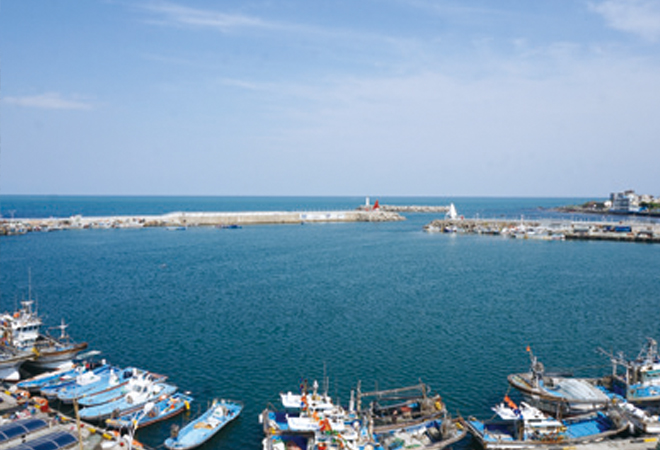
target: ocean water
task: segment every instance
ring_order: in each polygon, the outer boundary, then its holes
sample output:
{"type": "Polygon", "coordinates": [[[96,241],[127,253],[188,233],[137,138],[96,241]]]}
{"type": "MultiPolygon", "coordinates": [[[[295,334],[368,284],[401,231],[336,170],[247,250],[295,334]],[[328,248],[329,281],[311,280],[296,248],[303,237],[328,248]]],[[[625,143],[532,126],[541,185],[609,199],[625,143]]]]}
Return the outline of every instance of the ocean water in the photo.
{"type": "MultiPolygon", "coordinates": [[[[660,338],[657,312],[660,305],[660,245],[609,242],[550,242],[506,239],[492,236],[425,234],[421,228],[439,214],[409,214],[404,222],[253,226],[235,230],[196,228],[174,233],[164,229],[76,230],[0,238],[0,310],[11,310],[27,295],[29,271],[39,311],[51,327],[66,319],[72,337],[86,341],[116,365],[140,367],[168,375],[171,382],[194,395],[193,414],[215,397],[238,399],[246,405],[241,417],[207,444],[204,449],[260,449],[263,435],[257,416],[269,403],[278,405],[278,392],[296,390],[301,379],[329,379],[329,393],[346,403],[359,380],[364,389],[398,387],[424,381],[443,396],[453,414],[491,418],[491,407],[508,391],[507,374],[529,369],[528,344],[549,370],[570,370],[583,377],[609,373],[608,358],[596,352],[599,347],[635,356],[647,337],[660,338]]],[[[18,217],[139,214],[211,210],[315,210],[355,208],[364,198],[184,198],[2,197],[1,213],[18,217]]],[[[382,198],[381,204],[454,204],[466,217],[564,217],[545,208],[584,201],[579,199],[382,198]]],[[[152,446],[160,445],[178,419],[137,432],[139,439],[152,446]]]]}

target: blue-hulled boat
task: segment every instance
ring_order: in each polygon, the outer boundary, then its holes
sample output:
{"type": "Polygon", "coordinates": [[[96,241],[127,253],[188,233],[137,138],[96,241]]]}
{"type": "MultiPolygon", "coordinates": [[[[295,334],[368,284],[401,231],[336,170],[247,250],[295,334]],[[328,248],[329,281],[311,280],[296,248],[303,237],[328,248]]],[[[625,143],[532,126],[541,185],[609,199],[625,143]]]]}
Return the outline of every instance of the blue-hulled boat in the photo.
{"type": "Polygon", "coordinates": [[[116,429],[127,429],[132,427],[139,428],[147,426],[173,417],[184,411],[190,410],[190,403],[194,400],[191,396],[181,393],[175,393],[174,395],[150,404],[146,404],[144,408],[114,419],[106,419],[106,426],[116,429]]]}
{"type": "Polygon", "coordinates": [[[40,389],[41,395],[50,399],[54,398],[58,395],[59,391],[66,387],[87,385],[95,382],[101,378],[103,374],[108,373],[112,368],[110,365],[102,363],[99,365],[79,366],[76,370],[76,375],[71,379],[65,380],[61,382],[47,385],[40,389]]]}
{"type": "Polygon", "coordinates": [[[173,385],[160,382],[155,382],[146,378],[140,378],[141,382],[133,384],[130,392],[118,399],[105,403],[99,405],[82,408],[79,413],[81,419],[91,421],[99,421],[104,420],[112,416],[119,417],[134,411],[140,410],[146,403],[164,399],[175,393],[178,388],[173,385]]]}
{"type": "Polygon", "coordinates": [[[76,369],[80,366],[75,366],[72,368],[66,369],[62,369],[52,372],[47,372],[19,382],[15,385],[20,389],[24,389],[33,392],[39,392],[41,389],[51,385],[65,383],[74,380],[76,376],[80,372],[76,369]]]}
{"type": "Polygon", "coordinates": [[[238,417],[244,406],[239,402],[227,400],[219,400],[215,399],[208,410],[199,417],[189,423],[178,432],[176,436],[167,439],[164,444],[169,450],[185,450],[197,447],[207,441],[229,423],[238,417]]]}
{"type": "MultiPolygon", "coordinates": [[[[88,406],[90,404],[82,402],[84,399],[97,397],[101,394],[106,394],[117,390],[128,383],[132,380],[147,372],[136,368],[119,369],[112,367],[109,372],[104,372],[96,381],[86,384],[80,385],[78,384],[65,386],[57,392],[57,398],[64,403],[71,403],[77,399],[80,405],[88,406]]],[[[106,400],[106,402],[122,396],[118,394],[106,400]]]]}
{"type": "Polygon", "coordinates": [[[628,359],[621,353],[614,355],[601,350],[605,354],[610,357],[613,367],[611,376],[604,377],[602,381],[603,385],[613,392],[621,396],[629,402],[636,404],[660,403],[660,356],[658,355],[657,342],[651,338],[647,338],[647,342],[640,352],[637,358],[633,360],[628,359]]]}
{"type": "Polygon", "coordinates": [[[602,440],[607,437],[611,437],[623,432],[628,428],[628,422],[617,410],[600,411],[560,420],[544,413],[540,410],[523,402],[518,406],[505,396],[507,404],[503,403],[493,408],[500,418],[487,421],[480,421],[472,418],[461,421],[484,449],[523,449],[546,448],[569,445],[573,445],[602,440]]]}
{"type": "Polygon", "coordinates": [[[129,373],[125,374],[128,377],[127,382],[117,384],[112,388],[101,391],[91,393],[81,398],[78,403],[82,407],[88,407],[95,406],[114,401],[137,389],[139,390],[141,386],[147,383],[164,381],[167,377],[138,369],[131,368],[129,373]]]}

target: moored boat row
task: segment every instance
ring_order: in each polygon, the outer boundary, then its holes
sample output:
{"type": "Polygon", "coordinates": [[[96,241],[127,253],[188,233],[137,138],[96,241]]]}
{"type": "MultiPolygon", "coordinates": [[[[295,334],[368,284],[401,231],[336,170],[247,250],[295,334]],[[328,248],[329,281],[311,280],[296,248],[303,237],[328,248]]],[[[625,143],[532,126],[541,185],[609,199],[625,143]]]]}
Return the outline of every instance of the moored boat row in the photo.
{"type": "Polygon", "coordinates": [[[470,435],[475,443],[486,449],[548,449],[568,446],[578,448],[602,441],[612,442],[614,446],[651,435],[660,435],[660,361],[655,340],[650,339],[636,359],[626,359],[623,355],[611,356],[614,373],[597,378],[579,378],[566,374],[547,373],[543,365],[528,347],[531,363],[530,372],[510,374],[508,381],[521,400],[514,401],[507,393],[501,403],[492,408],[496,416],[488,420],[479,420],[473,417],[452,419],[439,395],[430,395],[428,387],[422,383],[409,387],[362,393],[359,385],[347,408],[337,404],[326,393],[320,393],[316,382],[311,389],[303,382],[298,393],[280,393],[281,409],[270,407],[264,410],[259,417],[265,434],[263,450],[325,450],[346,449],[359,450],[440,449],[449,447],[470,435]]]}

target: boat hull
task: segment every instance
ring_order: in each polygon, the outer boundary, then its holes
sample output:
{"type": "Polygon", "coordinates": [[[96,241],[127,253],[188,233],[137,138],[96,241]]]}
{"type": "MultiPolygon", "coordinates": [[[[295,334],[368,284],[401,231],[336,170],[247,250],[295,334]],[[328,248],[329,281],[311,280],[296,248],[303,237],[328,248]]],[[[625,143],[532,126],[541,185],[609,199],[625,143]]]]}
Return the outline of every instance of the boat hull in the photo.
{"type": "Polygon", "coordinates": [[[34,373],[71,368],[74,366],[73,361],[77,355],[88,347],[88,343],[82,342],[84,343],[73,344],[62,349],[46,349],[38,351],[37,357],[25,364],[26,369],[34,373]]]}
{"type": "Polygon", "coordinates": [[[517,439],[516,422],[506,421],[493,421],[483,422],[476,420],[462,420],[463,424],[481,445],[485,449],[508,449],[513,450],[522,449],[555,448],[595,442],[620,434],[628,429],[628,423],[625,419],[616,425],[602,412],[582,416],[578,416],[564,420],[565,434],[538,440],[530,439],[517,439]]]}
{"type": "Polygon", "coordinates": [[[145,413],[141,410],[123,416],[116,419],[110,419],[106,420],[106,424],[109,428],[118,429],[128,429],[134,426],[135,421],[137,418],[136,428],[140,428],[148,426],[161,421],[167,420],[189,409],[189,405],[193,401],[192,397],[183,394],[177,393],[166,399],[160,401],[153,405],[152,409],[145,413]]]}
{"type": "Polygon", "coordinates": [[[215,404],[198,418],[187,424],[184,428],[180,430],[176,438],[169,438],[164,442],[165,447],[171,450],[188,450],[200,446],[209,440],[228,424],[238,417],[243,408],[242,404],[238,402],[228,401],[222,401],[215,404]],[[225,407],[225,412],[221,417],[217,415],[216,411],[219,406],[225,407]]]}
{"type": "Polygon", "coordinates": [[[532,376],[528,373],[508,375],[509,384],[521,392],[526,401],[540,409],[551,414],[572,415],[580,415],[604,409],[610,402],[608,396],[595,386],[595,382],[586,379],[555,377],[543,377],[541,386],[535,386],[532,382],[532,376]]]}
{"type": "Polygon", "coordinates": [[[12,356],[5,359],[0,360],[0,380],[9,381],[18,381],[20,378],[20,367],[31,359],[32,359],[32,355],[21,355],[17,356],[12,356]]]}

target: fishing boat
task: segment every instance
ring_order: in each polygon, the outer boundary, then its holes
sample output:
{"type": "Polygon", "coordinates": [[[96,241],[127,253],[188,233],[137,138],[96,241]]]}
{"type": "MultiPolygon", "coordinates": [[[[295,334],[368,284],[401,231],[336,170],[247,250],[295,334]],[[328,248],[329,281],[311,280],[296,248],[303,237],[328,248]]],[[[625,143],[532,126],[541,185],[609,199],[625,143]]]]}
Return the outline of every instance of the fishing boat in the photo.
{"type": "Polygon", "coordinates": [[[99,405],[114,401],[124,396],[133,391],[140,390],[142,386],[146,384],[165,381],[167,377],[144,371],[140,369],[133,368],[124,370],[123,377],[124,381],[119,380],[112,386],[105,389],[100,389],[95,392],[91,392],[79,399],[78,404],[82,407],[90,407],[99,405]]]}
{"type": "Polygon", "coordinates": [[[301,383],[301,394],[294,394],[290,392],[279,395],[285,410],[276,411],[268,408],[263,411],[260,418],[266,436],[263,442],[264,450],[296,449],[313,450],[329,450],[352,449],[357,450],[378,449],[382,448],[376,441],[371,431],[363,424],[354,407],[355,402],[352,394],[348,410],[344,409],[341,405],[335,404],[327,394],[327,390],[321,395],[318,391],[318,383],[314,381],[311,393],[306,382],[301,383]]]}
{"type": "Polygon", "coordinates": [[[120,417],[134,411],[141,409],[146,403],[164,399],[175,393],[177,389],[175,385],[159,382],[155,382],[146,378],[142,378],[140,383],[135,383],[132,387],[130,392],[115,400],[101,404],[82,408],[79,413],[81,419],[92,421],[101,421],[111,417],[120,417]]]}
{"type": "Polygon", "coordinates": [[[531,362],[530,372],[513,374],[508,376],[509,384],[521,392],[526,401],[544,411],[554,414],[569,415],[585,413],[606,408],[610,402],[610,398],[600,389],[596,385],[596,380],[592,380],[548,374],[545,373],[544,365],[538,360],[529,347],[526,348],[530,356],[531,362]]]}
{"type": "Polygon", "coordinates": [[[649,406],[639,407],[629,402],[624,401],[618,405],[624,416],[630,423],[633,429],[632,431],[643,434],[660,434],[660,409],[656,406],[649,406]]]}
{"type": "Polygon", "coordinates": [[[49,335],[40,333],[40,329],[43,323],[40,317],[32,308],[34,300],[26,300],[21,302],[22,308],[12,313],[5,313],[0,316],[0,331],[2,335],[0,342],[2,346],[11,349],[18,354],[28,354],[32,357],[25,361],[25,369],[34,372],[40,372],[74,367],[73,359],[82,351],[87,348],[88,343],[73,343],[65,331],[67,326],[63,323],[58,327],[61,331],[60,337],[56,338],[49,335]]]}
{"type": "Polygon", "coordinates": [[[487,421],[480,421],[474,418],[461,421],[484,449],[520,449],[553,448],[559,446],[574,445],[597,441],[620,434],[628,428],[628,422],[614,409],[589,413],[560,420],[545,413],[539,409],[524,402],[518,406],[506,395],[505,401],[493,408],[499,418],[487,421]]]}
{"type": "Polygon", "coordinates": [[[467,434],[467,430],[456,420],[452,420],[448,415],[441,419],[434,419],[429,421],[392,430],[376,435],[377,440],[384,450],[392,450],[409,449],[413,448],[421,450],[441,450],[463,439],[467,434]]]}
{"type": "Polygon", "coordinates": [[[57,398],[64,403],[71,403],[76,399],[80,405],[87,406],[103,403],[116,399],[122,395],[118,389],[127,384],[132,380],[144,375],[145,371],[135,368],[119,369],[111,366],[110,370],[103,373],[95,381],[84,384],[73,384],[64,387],[57,392],[57,398]],[[100,398],[102,394],[109,394],[108,398],[97,402],[86,402],[83,400],[100,398]]]}
{"type": "Polygon", "coordinates": [[[446,413],[445,405],[439,395],[429,395],[431,389],[425,384],[420,382],[416,385],[393,389],[362,392],[359,383],[357,389],[357,409],[360,414],[368,416],[373,423],[373,430],[376,434],[398,429],[404,426],[419,424],[442,418],[446,413]],[[363,407],[366,402],[367,406],[363,407]]]}
{"type": "Polygon", "coordinates": [[[109,428],[120,429],[127,429],[131,427],[139,428],[147,426],[157,422],[163,421],[173,417],[184,411],[188,411],[193,400],[191,396],[181,393],[176,393],[171,396],[153,403],[148,403],[143,410],[135,411],[117,418],[106,419],[106,424],[109,428]]]}
{"type": "Polygon", "coordinates": [[[85,386],[94,383],[103,377],[103,375],[111,371],[113,367],[103,362],[98,365],[93,364],[77,367],[75,370],[75,375],[72,377],[67,377],[59,382],[46,385],[40,389],[41,395],[50,399],[56,398],[59,392],[66,388],[77,386],[85,386]]]}
{"type": "Polygon", "coordinates": [[[319,431],[324,420],[332,425],[332,429],[339,431],[345,429],[345,423],[359,418],[350,403],[349,412],[334,403],[326,392],[320,395],[318,382],[314,381],[310,393],[308,384],[305,380],[300,387],[302,393],[296,394],[289,392],[280,394],[280,399],[284,410],[278,411],[266,408],[259,417],[266,434],[301,433],[311,433],[319,431]]]}
{"type": "Polygon", "coordinates": [[[312,385],[312,391],[309,393],[309,387],[306,379],[301,385],[299,394],[295,394],[290,391],[286,393],[280,393],[280,399],[283,407],[288,410],[297,410],[309,408],[316,411],[320,410],[329,409],[335,407],[334,403],[327,393],[319,393],[319,386],[317,381],[315,380],[312,385]]]}
{"type": "Polygon", "coordinates": [[[219,400],[215,399],[209,409],[196,419],[190,422],[173,436],[167,439],[164,444],[169,450],[185,450],[197,447],[207,441],[229,423],[238,417],[244,406],[239,402],[227,400],[219,400]]]}
{"type": "Polygon", "coordinates": [[[48,334],[40,334],[33,345],[32,350],[36,357],[25,364],[25,368],[29,371],[36,372],[56,370],[70,368],[74,366],[74,359],[84,350],[88,347],[88,343],[84,342],[74,342],[66,332],[67,326],[62,319],[61,324],[57,327],[60,331],[59,337],[54,337],[48,334]]]}
{"type": "Polygon", "coordinates": [[[602,383],[609,390],[623,397],[626,401],[640,405],[660,402],[660,358],[658,354],[657,343],[654,339],[648,338],[636,359],[632,360],[626,358],[622,352],[615,355],[600,349],[602,353],[610,357],[613,366],[611,375],[603,378],[602,383]]]}
{"type": "Polygon", "coordinates": [[[608,390],[604,386],[599,386],[612,400],[613,407],[617,408],[630,424],[629,428],[631,433],[644,434],[660,434],[660,406],[656,405],[644,405],[638,406],[625,400],[623,397],[608,390]]]}
{"type": "Polygon", "coordinates": [[[62,383],[73,380],[78,373],[78,366],[74,366],[73,368],[59,370],[51,372],[46,372],[21,381],[15,385],[20,389],[24,389],[33,392],[37,392],[49,385],[62,383]]]}

